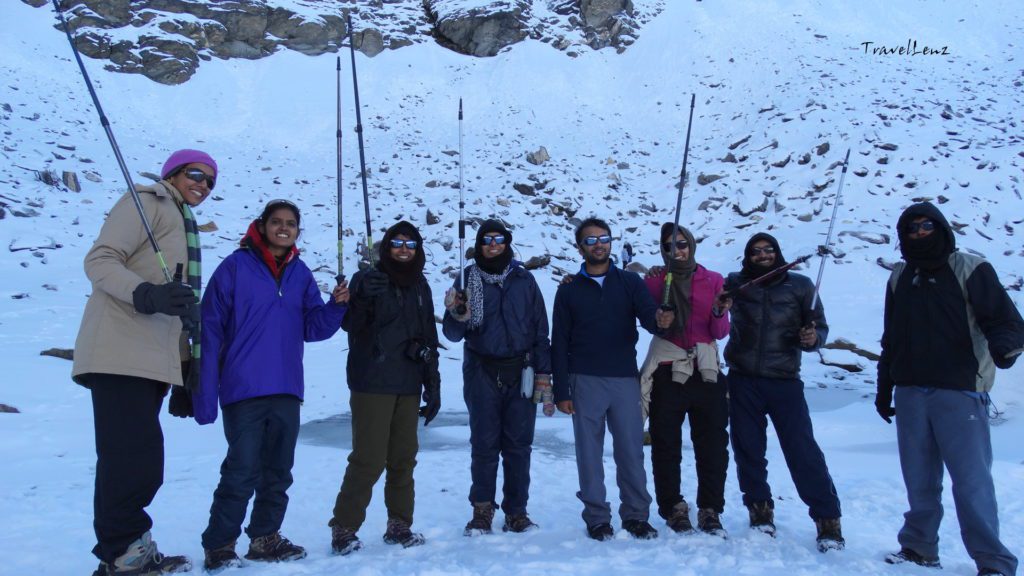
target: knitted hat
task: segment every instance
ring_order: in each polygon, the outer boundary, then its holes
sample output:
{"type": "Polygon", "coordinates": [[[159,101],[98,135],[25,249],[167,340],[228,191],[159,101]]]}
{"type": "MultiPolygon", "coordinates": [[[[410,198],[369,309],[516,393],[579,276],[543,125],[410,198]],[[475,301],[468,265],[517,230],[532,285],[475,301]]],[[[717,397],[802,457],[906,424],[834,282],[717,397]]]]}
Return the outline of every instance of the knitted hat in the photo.
{"type": "Polygon", "coordinates": [[[166,179],[178,169],[183,166],[193,163],[200,163],[208,166],[214,170],[213,176],[216,178],[218,170],[216,161],[206,153],[198,150],[190,149],[183,149],[172,153],[165,163],[161,171],[161,178],[166,179]]]}

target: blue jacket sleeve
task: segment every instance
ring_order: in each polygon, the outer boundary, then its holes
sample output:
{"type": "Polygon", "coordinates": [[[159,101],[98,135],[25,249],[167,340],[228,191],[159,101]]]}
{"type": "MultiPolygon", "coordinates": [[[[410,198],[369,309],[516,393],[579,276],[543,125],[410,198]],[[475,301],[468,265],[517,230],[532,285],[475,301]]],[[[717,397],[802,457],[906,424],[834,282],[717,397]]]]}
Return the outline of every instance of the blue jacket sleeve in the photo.
{"type": "Polygon", "coordinates": [[[552,322],[551,355],[552,376],[554,399],[558,402],[571,399],[571,391],[569,385],[569,348],[572,320],[572,316],[568,301],[570,284],[559,286],[556,292],[552,322]]]}
{"type": "Polygon", "coordinates": [[[304,340],[309,343],[328,339],[334,335],[340,327],[347,310],[347,305],[334,303],[333,297],[325,304],[317,284],[311,273],[307,271],[307,282],[303,305],[304,325],[304,340]]]}
{"type": "Polygon", "coordinates": [[[652,335],[657,335],[661,332],[657,326],[656,318],[656,314],[658,307],[645,283],[637,274],[629,272],[623,271],[629,293],[633,301],[633,307],[637,317],[642,327],[652,335]]]}
{"type": "Polygon", "coordinates": [[[552,369],[551,356],[551,345],[549,337],[549,326],[546,307],[542,293],[533,275],[527,272],[530,284],[533,301],[533,308],[534,327],[532,356],[535,373],[540,374],[551,374],[552,369]]]}
{"type": "Polygon", "coordinates": [[[217,420],[220,382],[220,369],[223,357],[223,349],[227,347],[226,334],[231,317],[235,279],[235,260],[229,256],[216,269],[204,292],[201,305],[202,315],[202,325],[200,371],[200,384],[197,390],[193,391],[193,407],[195,420],[200,424],[210,424],[217,420]]]}

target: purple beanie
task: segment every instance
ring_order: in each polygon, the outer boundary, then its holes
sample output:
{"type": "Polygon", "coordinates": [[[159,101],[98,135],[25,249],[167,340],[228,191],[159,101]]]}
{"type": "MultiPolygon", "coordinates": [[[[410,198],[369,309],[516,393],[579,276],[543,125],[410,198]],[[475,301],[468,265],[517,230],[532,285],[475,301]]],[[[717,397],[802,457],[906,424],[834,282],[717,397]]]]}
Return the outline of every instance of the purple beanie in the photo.
{"type": "Polygon", "coordinates": [[[213,169],[215,178],[217,176],[218,168],[216,163],[213,158],[206,153],[198,150],[190,149],[184,149],[173,152],[163,166],[161,173],[161,178],[165,179],[180,167],[192,163],[201,163],[206,165],[213,169]]]}

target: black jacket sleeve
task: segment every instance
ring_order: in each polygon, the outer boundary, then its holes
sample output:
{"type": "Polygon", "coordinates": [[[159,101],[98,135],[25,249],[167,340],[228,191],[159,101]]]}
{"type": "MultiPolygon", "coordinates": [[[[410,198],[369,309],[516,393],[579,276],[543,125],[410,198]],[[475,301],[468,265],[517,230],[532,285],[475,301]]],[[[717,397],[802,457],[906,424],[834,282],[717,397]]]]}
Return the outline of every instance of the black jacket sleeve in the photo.
{"type": "Polygon", "coordinates": [[[976,267],[966,282],[967,298],[980,328],[988,342],[989,350],[997,367],[1007,369],[1014,363],[1015,359],[1005,359],[1006,354],[1024,345],[1024,321],[1005,289],[999,281],[995,271],[990,263],[984,262],[976,267]]]}

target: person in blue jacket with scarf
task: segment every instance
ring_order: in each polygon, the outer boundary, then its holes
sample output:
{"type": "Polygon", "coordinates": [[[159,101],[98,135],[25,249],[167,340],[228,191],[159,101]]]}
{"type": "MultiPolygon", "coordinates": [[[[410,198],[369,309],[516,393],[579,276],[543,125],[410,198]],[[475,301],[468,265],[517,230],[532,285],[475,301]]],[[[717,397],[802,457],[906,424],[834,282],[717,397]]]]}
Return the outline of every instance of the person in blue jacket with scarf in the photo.
{"type": "Polygon", "coordinates": [[[223,410],[228,453],[221,467],[221,480],[214,494],[208,527],[202,535],[207,572],[242,565],[234,549],[250,498],[256,494],[247,532],[251,540],[246,559],[271,562],[302,559],[307,552],[279,534],[287,506],[299,424],[299,411],[304,392],[303,367],[303,343],[328,339],[338,331],[347,310],[348,288],[344,281],[334,288],[330,302],[325,304],[311,271],[301,259],[295,245],[300,229],[300,210],[288,200],[272,200],[249,227],[239,247],[216,268],[201,303],[203,324],[200,386],[193,396],[195,420],[201,425],[216,421],[218,399],[223,410]]]}
{"type": "Polygon", "coordinates": [[[464,397],[469,413],[472,452],[470,500],[474,515],[463,532],[467,537],[491,533],[495,506],[496,483],[499,455],[502,459],[504,474],[502,508],[505,514],[504,532],[521,533],[537,527],[526,514],[530,479],[530,460],[536,420],[535,391],[540,400],[546,394],[545,415],[552,416],[555,408],[550,390],[550,343],[546,306],[536,280],[513,256],[511,232],[499,220],[485,220],[478,229],[473,256],[475,263],[465,270],[467,288],[464,295],[453,287],[446,296],[446,310],[443,321],[443,333],[452,342],[465,340],[463,365],[464,397]],[[524,381],[524,365],[531,368],[536,377],[524,381]]]}

